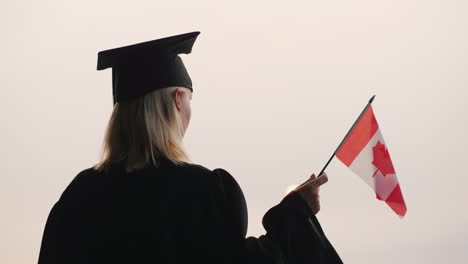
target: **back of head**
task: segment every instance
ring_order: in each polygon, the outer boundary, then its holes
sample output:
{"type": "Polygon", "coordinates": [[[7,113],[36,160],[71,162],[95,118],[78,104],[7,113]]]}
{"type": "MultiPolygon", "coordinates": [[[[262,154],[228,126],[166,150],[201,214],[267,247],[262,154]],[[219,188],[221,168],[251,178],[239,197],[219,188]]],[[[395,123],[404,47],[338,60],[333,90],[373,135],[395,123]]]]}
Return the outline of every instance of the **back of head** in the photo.
{"type": "Polygon", "coordinates": [[[133,99],[117,102],[114,106],[113,111],[106,130],[101,160],[94,168],[98,170],[104,170],[108,168],[113,164],[123,164],[127,172],[143,168],[150,164],[159,166],[158,160],[164,158],[176,164],[181,164],[187,162],[191,162],[184,149],[182,140],[184,135],[182,120],[176,108],[173,98],[173,94],[178,88],[187,93],[188,89],[177,87],[166,87],[168,88],[158,89],[133,99]]]}

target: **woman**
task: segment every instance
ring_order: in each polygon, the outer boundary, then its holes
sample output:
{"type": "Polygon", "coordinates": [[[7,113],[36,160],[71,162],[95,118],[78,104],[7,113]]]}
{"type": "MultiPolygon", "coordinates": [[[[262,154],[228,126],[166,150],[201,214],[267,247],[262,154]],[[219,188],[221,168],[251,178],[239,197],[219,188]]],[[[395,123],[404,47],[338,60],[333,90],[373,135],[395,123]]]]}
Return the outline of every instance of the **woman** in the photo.
{"type": "Polygon", "coordinates": [[[100,52],[98,58],[98,69],[112,68],[114,109],[107,128],[102,159],[97,165],[79,173],[68,186],[51,210],[44,230],[38,264],[65,263],[294,263],[342,263],[339,257],[325,236],[315,215],[319,210],[319,186],[328,181],[325,173],[317,179],[314,174],[264,215],[262,222],[267,233],[259,237],[246,237],[247,227],[247,209],[242,190],[232,175],[220,168],[212,170],[191,162],[183,147],[182,140],[190,121],[191,113],[190,102],[193,90],[191,80],[183,63],[178,54],[189,54],[199,31],[184,34],[100,52]]]}

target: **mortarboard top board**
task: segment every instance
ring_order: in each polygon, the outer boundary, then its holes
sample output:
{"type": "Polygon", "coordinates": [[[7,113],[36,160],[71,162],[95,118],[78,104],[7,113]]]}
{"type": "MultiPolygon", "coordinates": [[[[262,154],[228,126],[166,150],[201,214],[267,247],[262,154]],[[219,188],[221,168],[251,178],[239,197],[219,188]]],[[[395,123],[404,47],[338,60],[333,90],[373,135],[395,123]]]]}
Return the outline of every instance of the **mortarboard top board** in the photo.
{"type": "Polygon", "coordinates": [[[200,32],[197,31],[168,37],[103,51],[98,53],[98,61],[97,70],[112,68],[112,75],[113,95],[114,103],[138,97],[154,90],[174,86],[180,86],[188,88],[193,91],[191,79],[181,59],[178,55],[179,53],[189,54],[196,39],[200,32]]]}

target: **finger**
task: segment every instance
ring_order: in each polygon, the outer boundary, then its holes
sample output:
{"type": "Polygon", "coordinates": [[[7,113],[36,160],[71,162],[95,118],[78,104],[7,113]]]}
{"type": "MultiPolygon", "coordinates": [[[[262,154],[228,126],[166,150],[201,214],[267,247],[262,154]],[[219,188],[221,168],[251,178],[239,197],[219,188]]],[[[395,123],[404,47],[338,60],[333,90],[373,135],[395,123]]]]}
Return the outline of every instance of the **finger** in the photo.
{"type": "Polygon", "coordinates": [[[307,181],[301,184],[296,187],[295,187],[294,191],[296,191],[300,189],[306,184],[309,182],[307,181]]]}
{"type": "Polygon", "coordinates": [[[314,173],[308,178],[310,179],[308,179],[304,182],[295,188],[295,190],[296,190],[309,183],[310,181],[315,179],[316,177],[314,173]]]}
{"type": "Polygon", "coordinates": [[[309,180],[313,180],[317,178],[316,177],[315,173],[311,173],[313,174],[310,176],[309,180]]]}
{"type": "Polygon", "coordinates": [[[327,181],[328,183],[328,177],[326,173],[322,173],[320,177],[317,178],[312,181],[313,182],[316,187],[317,185],[317,187],[322,185],[326,183],[327,181]]]}
{"type": "Polygon", "coordinates": [[[318,176],[321,177],[325,175],[328,176],[326,172],[323,172],[318,176]]]}

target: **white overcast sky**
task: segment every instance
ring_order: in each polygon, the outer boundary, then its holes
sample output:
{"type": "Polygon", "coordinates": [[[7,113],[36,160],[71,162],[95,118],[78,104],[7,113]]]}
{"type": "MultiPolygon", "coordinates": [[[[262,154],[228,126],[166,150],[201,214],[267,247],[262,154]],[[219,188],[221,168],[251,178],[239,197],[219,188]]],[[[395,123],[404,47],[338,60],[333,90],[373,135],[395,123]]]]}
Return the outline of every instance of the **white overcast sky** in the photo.
{"type": "Polygon", "coordinates": [[[321,190],[322,208],[318,216],[326,233],[345,263],[461,263],[468,258],[467,165],[468,105],[468,1],[449,0],[268,1],[101,1],[15,0],[4,3],[1,10],[0,73],[2,94],[0,151],[1,167],[0,203],[2,214],[0,221],[0,263],[36,263],[43,230],[49,211],[64,189],[78,172],[95,164],[99,155],[105,127],[112,109],[111,70],[96,72],[97,51],[192,31],[201,31],[191,54],[182,56],[194,83],[192,116],[185,143],[194,161],[211,169],[224,168],[237,179],[246,196],[249,212],[249,237],[265,233],[261,223],[262,214],[281,200],[288,185],[303,182],[312,173],[320,170],[370,97],[377,94],[373,107],[394,164],[408,208],[405,219],[398,218],[385,203],[376,200],[373,191],[336,158],[327,169],[330,180],[321,190]]]}

